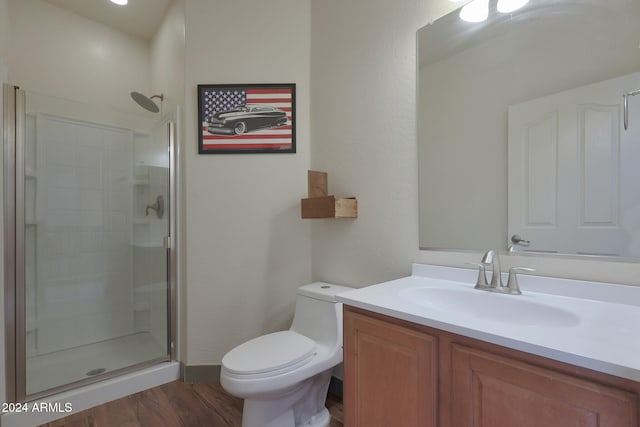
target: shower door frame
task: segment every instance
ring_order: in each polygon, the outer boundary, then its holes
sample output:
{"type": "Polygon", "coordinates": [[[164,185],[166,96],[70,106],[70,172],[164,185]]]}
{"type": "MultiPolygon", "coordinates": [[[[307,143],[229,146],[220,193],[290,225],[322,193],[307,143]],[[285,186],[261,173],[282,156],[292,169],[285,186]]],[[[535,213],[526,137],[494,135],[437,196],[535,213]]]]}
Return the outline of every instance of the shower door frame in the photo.
{"type": "Polygon", "coordinates": [[[176,137],[176,123],[179,119],[179,109],[176,109],[174,117],[166,121],[168,136],[169,164],[169,229],[164,241],[167,259],[167,355],[52,388],[31,394],[26,393],[26,375],[25,258],[25,148],[26,92],[18,87],[8,84],[3,84],[3,123],[4,235],[4,254],[5,366],[6,398],[7,402],[26,402],[150,367],[159,363],[177,360],[177,296],[178,266],[177,244],[179,212],[178,207],[178,180],[179,154],[176,137]]]}
{"type": "MultiPolygon", "coordinates": [[[[5,364],[6,398],[8,402],[17,402],[18,390],[18,366],[16,350],[19,346],[17,335],[19,311],[23,314],[24,324],[24,307],[21,311],[16,302],[18,301],[17,272],[22,271],[22,280],[24,284],[24,268],[18,268],[19,263],[24,266],[24,250],[18,251],[17,227],[18,229],[16,194],[18,189],[16,179],[16,148],[25,144],[18,144],[17,141],[24,141],[25,93],[17,87],[7,84],[3,84],[3,174],[4,186],[3,190],[4,230],[4,266],[5,364]]],[[[24,231],[24,216],[22,227],[24,231]]],[[[24,191],[24,178],[22,183],[24,191]]],[[[22,330],[26,329],[22,324],[22,330]]]]}

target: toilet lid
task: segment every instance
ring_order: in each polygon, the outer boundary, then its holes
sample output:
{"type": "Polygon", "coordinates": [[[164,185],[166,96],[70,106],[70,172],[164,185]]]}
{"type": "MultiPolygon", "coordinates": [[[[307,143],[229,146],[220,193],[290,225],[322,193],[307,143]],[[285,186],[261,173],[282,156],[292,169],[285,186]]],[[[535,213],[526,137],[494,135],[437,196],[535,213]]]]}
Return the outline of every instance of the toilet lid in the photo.
{"type": "Polygon", "coordinates": [[[242,344],[230,351],[223,357],[222,364],[229,372],[237,374],[256,374],[283,369],[293,365],[299,365],[314,354],[315,342],[307,337],[292,331],[281,331],[258,337],[242,344]]]}

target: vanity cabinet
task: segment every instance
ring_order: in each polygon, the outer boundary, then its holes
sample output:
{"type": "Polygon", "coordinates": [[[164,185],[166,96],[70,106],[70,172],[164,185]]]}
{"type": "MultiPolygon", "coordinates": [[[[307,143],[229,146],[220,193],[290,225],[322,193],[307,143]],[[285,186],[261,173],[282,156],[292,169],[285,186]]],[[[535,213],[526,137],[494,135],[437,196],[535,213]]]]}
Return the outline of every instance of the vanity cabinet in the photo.
{"type": "Polygon", "coordinates": [[[432,335],[357,313],[349,311],[344,316],[345,335],[344,340],[344,407],[349,409],[345,414],[345,426],[415,426],[436,427],[437,365],[437,339],[432,335]]]}
{"type": "Polygon", "coordinates": [[[564,427],[569,426],[640,427],[638,408],[640,400],[640,383],[461,336],[344,305],[344,397],[345,427],[403,426],[476,427],[564,427]]]}

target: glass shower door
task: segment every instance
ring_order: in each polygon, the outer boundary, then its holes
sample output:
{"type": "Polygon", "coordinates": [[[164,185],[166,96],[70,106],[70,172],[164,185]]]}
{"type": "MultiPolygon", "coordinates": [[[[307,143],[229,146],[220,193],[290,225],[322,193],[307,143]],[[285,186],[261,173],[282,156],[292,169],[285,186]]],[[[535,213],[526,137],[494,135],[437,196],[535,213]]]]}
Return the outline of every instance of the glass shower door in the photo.
{"type": "Polygon", "coordinates": [[[17,313],[17,335],[23,339],[16,353],[18,397],[28,398],[48,394],[81,382],[89,382],[134,367],[169,359],[169,318],[168,253],[170,185],[169,134],[163,121],[146,117],[137,120],[106,109],[26,92],[23,149],[17,149],[16,184],[23,183],[24,191],[16,196],[17,211],[24,223],[23,231],[16,229],[16,248],[23,247],[21,268],[24,273],[23,289],[17,292],[17,307],[24,307],[24,313],[17,313]]]}

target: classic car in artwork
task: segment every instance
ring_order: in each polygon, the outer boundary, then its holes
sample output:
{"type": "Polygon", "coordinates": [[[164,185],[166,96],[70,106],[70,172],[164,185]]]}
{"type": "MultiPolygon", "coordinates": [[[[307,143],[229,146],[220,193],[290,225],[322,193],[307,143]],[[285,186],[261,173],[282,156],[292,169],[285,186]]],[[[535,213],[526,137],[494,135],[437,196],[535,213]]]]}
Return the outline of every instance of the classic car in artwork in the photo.
{"type": "Polygon", "coordinates": [[[207,131],[213,134],[240,135],[249,132],[261,129],[277,127],[284,125],[287,121],[287,113],[275,107],[255,104],[257,105],[241,105],[227,111],[221,111],[211,115],[206,118],[206,123],[207,131]]]}

